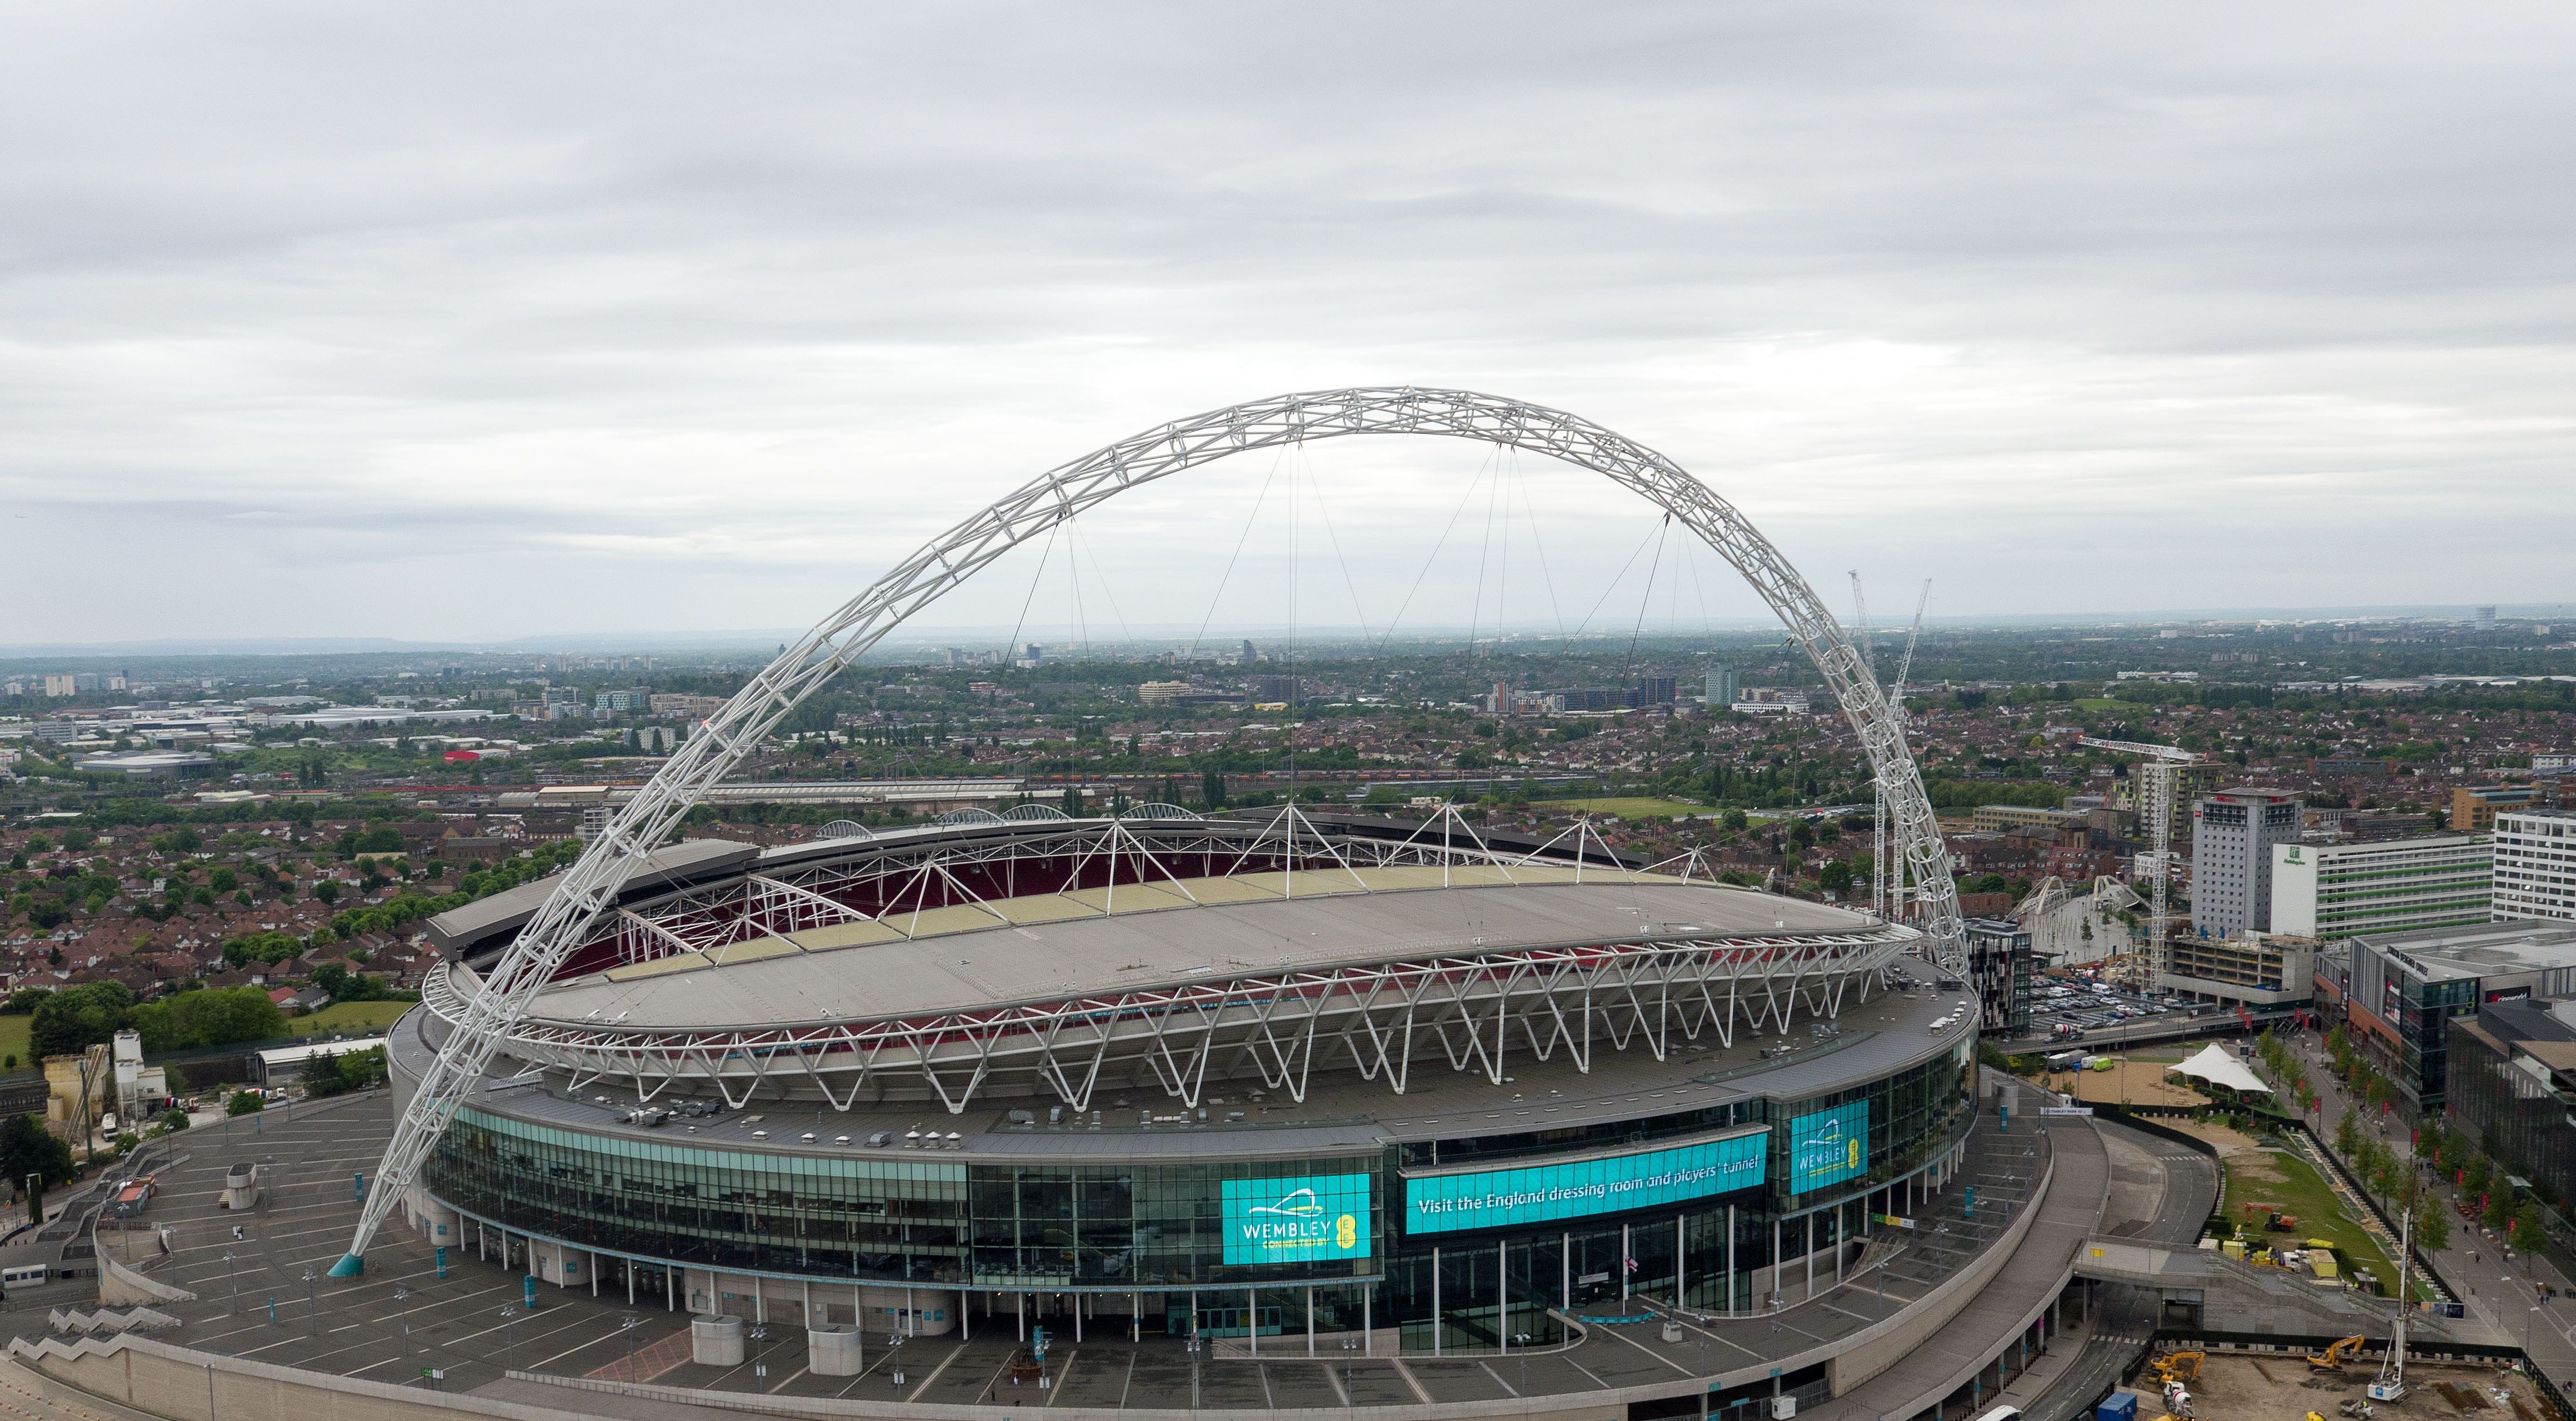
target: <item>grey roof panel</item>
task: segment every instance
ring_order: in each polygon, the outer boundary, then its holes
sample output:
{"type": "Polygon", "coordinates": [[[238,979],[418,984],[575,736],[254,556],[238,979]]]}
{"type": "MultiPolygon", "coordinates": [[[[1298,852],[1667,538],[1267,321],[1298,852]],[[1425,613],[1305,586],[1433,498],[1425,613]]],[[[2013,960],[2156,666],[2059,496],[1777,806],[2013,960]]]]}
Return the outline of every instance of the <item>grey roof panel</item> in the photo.
{"type": "Polygon", "coordinates": [[[1462,886],[1217,905],[991,928],[818,952],[792,952],[716,968],[622,981],[591,977],[549,990],[538,1004],[538,1017],[565,1022],[616,1020],[626,1030],[880,1019],[1069,999],[1260,973],[1365,965],[1443,954],[1685,938],[1881,933],[1897,931],[1848,910],[1711,884],[1614,880],[1600,882],[1462,886]]]}
{"type": "MultiPolygon", "coordinates": [[[[462,956],[505,945],[537,912],[556,885],[558,875],[526,883],[432,917],[426,922],[432,943],[451,956],[462,956]]],[[[759,854],[755,846],[721,840],[688,840],[650,853],[621,891],[621,900],[661,893],[671,887],[740,870],[759,854]]]]}

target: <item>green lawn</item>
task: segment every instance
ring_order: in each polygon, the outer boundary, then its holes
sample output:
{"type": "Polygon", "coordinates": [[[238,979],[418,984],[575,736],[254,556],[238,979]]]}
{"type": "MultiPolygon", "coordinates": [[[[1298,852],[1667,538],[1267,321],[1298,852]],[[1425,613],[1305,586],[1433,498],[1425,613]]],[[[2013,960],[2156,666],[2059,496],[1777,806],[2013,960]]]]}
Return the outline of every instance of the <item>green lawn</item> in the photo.
{"type": "Polygon", "coordinates": [[[339,1003],[309,1014],[288,1019],[288,1030],[295,1035],[327,1035],[335,1033],[365,1033],[380,1032],[390,1027],[398,1018],[417,1004],[403,1001],[368,1001],[339,1003]]]}
{"type": "Polygon", "coordinates": [[[2244,1204],[2255,1201],[2296,1217],[2299,1222],[2295,1235],[2268,1235],[2275,1240],[2322,1238],[2334,1242],[2348,1264],[2369,1268],[2385,1290],[2395,1288],[2396,1268],[2378,1242],[2344,1214],[2339,1197],[2306,1160],[2294,1154],[2268,1153],[2262,1156],[2267,1167],[2284,1177],[2279,1181],[2249,1180],[2244,1169],[2229,1169],[2226,1186],[2225,1213],[2231,1225],[2246,1222],[2244,1204]]]}
{"type": "Polygon", "coordinates": [[[30,1044],[31,1016],[26,1014],[0,1015],[0,1055],[14,1057],[19,1069],[28,1069],[35,1064],[30,1057],[30,1044]]]}
{"type": "Polygon", "coordinates": [[[1600,797],[1588,798],[1533,801],[1532,808],[1561,813],[1583,812],[1611,815],[1623,819],[1700,815],[1712,812],[1705,806],[1651,797],[1600,797]]]}
{"type": "Polygon", "coordinates": [[[2126,707],[2133,707],[2135,703],[2126,702],[2110,698],[2079,698],[2072,702],[2077,709],[2096,712],[2117,710],[2126,707]]]}

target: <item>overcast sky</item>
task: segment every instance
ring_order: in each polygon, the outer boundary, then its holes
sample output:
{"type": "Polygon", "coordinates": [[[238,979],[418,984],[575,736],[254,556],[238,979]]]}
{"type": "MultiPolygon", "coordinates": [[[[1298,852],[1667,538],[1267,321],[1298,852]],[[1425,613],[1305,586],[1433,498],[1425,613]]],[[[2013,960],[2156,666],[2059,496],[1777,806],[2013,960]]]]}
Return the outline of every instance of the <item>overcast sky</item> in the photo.
{"type": "MultiPolygon", "coordinates": [[[[2575,599],[2576,21],[2563,6],[1710,5],[7,5],[0,83],[0,643],[233,635],[469,638],[806,624],[935,532],[1041,470],[1166,418],[1288,390],[1399,383],[1472,387],[1572,410],[1666,452],[1752,515],[1839,608],[1859,567],[1887,617],[1929,576],[1948,615],[2575,599]]],[[[930,614],[944,622],[1069,627],[1279,619],[1296,535],[1299,617],[1382,625],[1419,580],[1407,621],[1619,622],[1641,614],[1643,578],[1610,585],[1654,520],[1594,477],[1440,441],[1374,439],[1228,461],[1097,512],[1047,556],[1024,550],[930,614]]],[[[1658,618],[1761,610],[1715,559],[1666,556],[1651,604],[1658,618]]]]}

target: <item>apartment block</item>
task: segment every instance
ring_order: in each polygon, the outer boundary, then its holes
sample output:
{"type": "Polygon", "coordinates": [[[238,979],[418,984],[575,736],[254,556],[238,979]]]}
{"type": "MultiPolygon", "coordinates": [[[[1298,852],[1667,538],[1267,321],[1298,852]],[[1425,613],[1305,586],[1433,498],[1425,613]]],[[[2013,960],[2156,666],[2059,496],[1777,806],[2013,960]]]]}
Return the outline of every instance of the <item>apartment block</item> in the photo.
{"type": "Polygon", "coordinates": [[[2576,810],[2525,809],[2504,811],[2495,816],[2492,915],[2495,921],[2527,919],[2576,920],[2576,810]]]}
{"type": "Polygon", "coordinates": [[[2240,787],[2197,799],[2192,803],[2193,839],[2191,894],[2193,929],[2202,936],[2224,939],[2247,931],[2271,931],[2271,884],[2274,845],[2298,840],[2302,829],[2300,800],[2285,791],[2240,787]]]}
{"type": "Polygon", "coordinates": [[[2488,840],[2475,836],[2447,836],[2333,845],[2273,844],[2269,928],[2276,932],[2331,939],[2367,933],[2383,933],[2483,923],[2492,918],[2494,849],[2488,840]]]}

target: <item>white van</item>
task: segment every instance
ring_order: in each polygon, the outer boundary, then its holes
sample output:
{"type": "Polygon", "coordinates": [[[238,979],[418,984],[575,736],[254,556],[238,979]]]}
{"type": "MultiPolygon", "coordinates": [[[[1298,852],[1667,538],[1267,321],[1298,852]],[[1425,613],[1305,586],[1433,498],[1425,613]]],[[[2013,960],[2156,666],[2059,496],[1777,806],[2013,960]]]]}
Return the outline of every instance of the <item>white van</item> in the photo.
{"type": "Polygon", "coordinates": [[[1974,1421],[2021,1421],[2022,1413],[2020,1409],[2009,1405],[1999,1405],[1978,1416],[1974,1421]]]}

